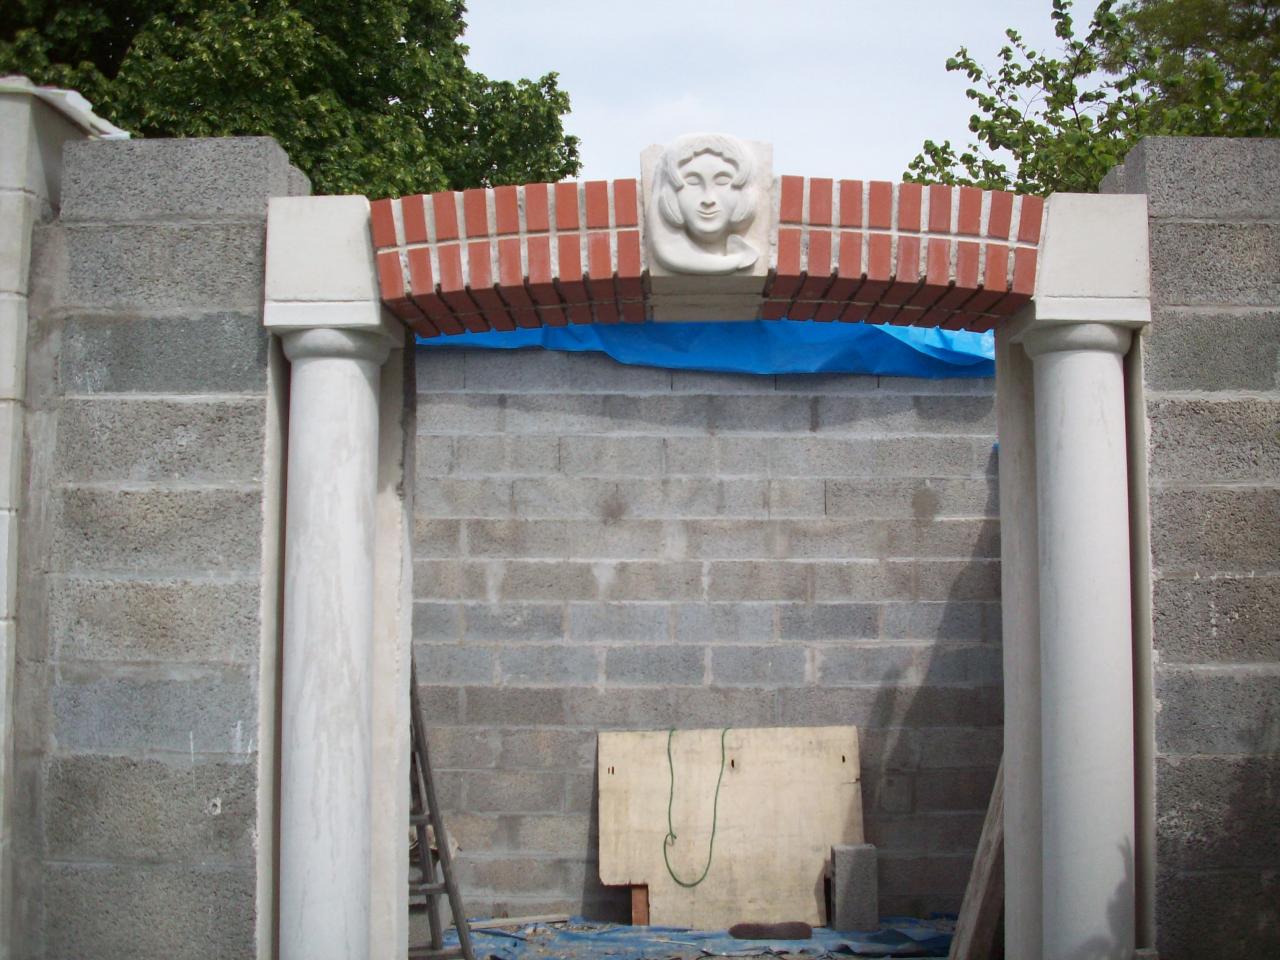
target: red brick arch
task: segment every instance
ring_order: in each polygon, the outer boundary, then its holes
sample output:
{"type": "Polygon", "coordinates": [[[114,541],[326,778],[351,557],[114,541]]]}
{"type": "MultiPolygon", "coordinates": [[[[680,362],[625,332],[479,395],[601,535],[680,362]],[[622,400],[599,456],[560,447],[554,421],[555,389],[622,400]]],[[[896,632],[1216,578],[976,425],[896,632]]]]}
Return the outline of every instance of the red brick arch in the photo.
{"type": "MultiPolygon", "coordinates": [[[[371,224],[382,302],[423,337],[579,323],[642,322],[652,317],[638,182],[627,179],[497,187],[374,201],[371,224]]],[[[761,277],[757,318],[880,323],[989,331],[1028,302],[1033,291],[1043,214],[1042,198],[974,188],[781,176],[773,192],[768,276],[761,277]]]]}

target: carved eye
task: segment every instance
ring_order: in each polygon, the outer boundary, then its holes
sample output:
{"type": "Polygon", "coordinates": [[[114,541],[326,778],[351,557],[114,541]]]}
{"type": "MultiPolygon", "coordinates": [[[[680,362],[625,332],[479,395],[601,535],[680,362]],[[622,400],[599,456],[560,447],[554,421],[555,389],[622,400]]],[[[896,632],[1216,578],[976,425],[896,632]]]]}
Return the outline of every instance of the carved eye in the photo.
{"type": "Polygon", "coordinates": [[[729,185],[732,181],[732,176],[727,173],[720,173],[715,176],[715,184],[722,186],[729,185]]]}
{"type": "Polygon", "coordinates": [[[702,182],[702,177],[698,174],[686,174],[684,178],[686,185],[693,186],[699,186],[702,182]]]}

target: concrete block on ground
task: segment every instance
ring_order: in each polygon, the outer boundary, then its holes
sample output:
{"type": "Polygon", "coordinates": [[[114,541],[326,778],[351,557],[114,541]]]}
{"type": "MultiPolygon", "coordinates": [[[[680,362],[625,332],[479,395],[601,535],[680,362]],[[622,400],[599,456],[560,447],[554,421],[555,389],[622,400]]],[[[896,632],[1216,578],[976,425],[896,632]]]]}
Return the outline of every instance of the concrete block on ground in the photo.
{"type": "Polygon", "coordinates": [[[60,660],[90,660],[243,663],[257,663],[259,642],[259,590],[257,580],[136,580],[84,577],[60,577],[49,580],[49,638],[60,660]]]}
{"type": "Polygon", "coordinates": [[[268,197],[297,195],[300,187],[285,151],[270,136],[123,140],[87,140],[69,143],[64,150],[61,217],[65,220],[130,221],[205,219],[224,217],[265,218],[268,197]]]}
{"type": "Polygon", "coordinates": [[[1154,218],[1178,217],[1247,220],[1280,216],[1280,142],[1266,139],[1199,137],[1146,137],[1130,150],[1124,161],[1123,183],[1117,192],[1146,193],[1150,215],[1154,218]]]}
{"type": "Polygon", "coordinates": [[[829,926],[836,931],[873,931],[879,928],[879,901],[876,848],[870,844],[835,846],[831,847],[832,892],[833,914],[829,926]]]}
{"type": "Polygon", "coordinates": [[[199,865],[48,863],[44,880],[44,939],[48,958],[94,957],[109,960],[144,957],[171,960],[203,960],[208,957],[255,957],[256,871],[251,867],[224,867],[199,865]]]}
{"type": "Polygon", "coordinates": [[[48,854],[55,860],[134,862],[178,861],[194,864],[250,865],[254,862],[257,827],[256,762],[229,763],[198,758],[141,759],[122,756],[58,756],[50,761],[45,786],[45,841],[48,854]]]}
{"type": "Polygon", "coordinates": [[[1144,379],[1149,390],[1166,391],[1208,390],[1213,391],[1251,390],[1276,390],[1280,385],[1276,362],[1280,352],[1280,311],[1263,309],[1249,310],[1228,307],[1180,308],[1156,306],[1153,310],[1153,321],[1147,332],[1144,356],[1144,379]]]}
{"type": "Polygon", "coordinates": [[[55,539],[52,553],[54,568],[70,572],[99,570],[149,572],[168,576],[199,572],[254,572],[260,565],[262,519],[261,492],[251,489],[150,490],[68,487],[57,492],[54,511],[55,539]]]}
{"type": "Polygon", "coordinates": [[[65,284],[58,299],[62,306],[106,310],[111,309],[181,313],[196,309],[260,310],[264,294],[265,221],[248,223],[154,224],[69,224],[64,226],[68,263],[65,284]]]}
{"type": "MultiPolygon", "coordinates": [[[[168,318],[134,318],[74,316],[65,320],[59,378],[66,393],[128,392],[189,394],[246,392],[255,393],[265,391],[268,337],[254,304],[252,310],[168,318]]],[[[205,306],[195,299],[190,305],[197,310],[205,306]]]]}
{"type": "Polygon", "coordinates": [[[59,416],[56,458],[59,476],[68,481],[154,481],[173,480],[208,483],[231,482],[250,483],[261,479],[264,460],[266,406],[263,399],[231,400],[111,400],[98,398],[64,400],[59,416]]]}

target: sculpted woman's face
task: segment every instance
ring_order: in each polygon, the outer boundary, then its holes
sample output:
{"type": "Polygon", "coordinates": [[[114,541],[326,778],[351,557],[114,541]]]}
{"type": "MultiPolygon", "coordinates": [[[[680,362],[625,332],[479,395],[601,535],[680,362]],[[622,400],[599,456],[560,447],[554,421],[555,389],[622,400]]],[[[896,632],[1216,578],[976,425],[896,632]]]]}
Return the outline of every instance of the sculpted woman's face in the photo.
{"type": "Polygon", "coordinates": [[[692,238],[703,244],[714,243],[724,239],[730,231],[732,218],[739,200],[739,189],[732,185],[738,170],[734,165],[714,153],[701,153],[682,164],[679,169],[684,186],[676,194],[677,203],[684,219],[686,229],[692,238]]]}

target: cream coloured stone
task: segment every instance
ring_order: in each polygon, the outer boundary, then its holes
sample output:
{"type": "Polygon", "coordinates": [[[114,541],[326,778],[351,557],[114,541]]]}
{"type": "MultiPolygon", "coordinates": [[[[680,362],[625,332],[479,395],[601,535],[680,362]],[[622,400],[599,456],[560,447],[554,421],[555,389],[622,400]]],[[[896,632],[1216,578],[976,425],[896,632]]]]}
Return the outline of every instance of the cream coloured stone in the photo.
{"type": "Polygon", "coordinates": [[[1046,204],[1044,232],[1039,256],[1033,308],[1038,323],[1102,322],[1138,326],[1149,323],[1149,261],[1147,235],[1147,207],[1145,195],[1062,194],[1051,195],[1046,204]]]}
{"type": "Polygon", "coordinates": [[[27,301],[24,297],[0,295],[0,399],[21,399],[25,388],[25,360],[27,325],[27,301]]]}
{"type": "Polygon", "coordinates": [[[25,297],[29,288],[29,269],[31,246],[31,232],[36,219],[38,201],[31,193],[9,190],[0,191],[0,294],[9,293],[25,297]]]}
{"type": "Polygon", "coordinates": [[[19,402],[0,400],[0,508],[17,509],[19,504],[21,472],[22,431],[23,424],[22,407],[19,402]]]}
{"type": "Polygon", "coordinates": [[[702,133],[682,136],[667,146],[648,147],[641,156],[646,266],[649,272],[654,319],[660,321],[755,319],[769,263],[772,228],[772,146],[766,143],[743,141],[727,135],[702,133]]]}

